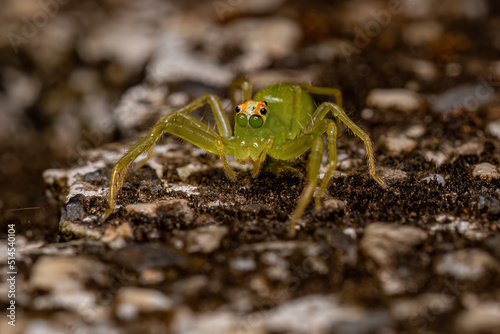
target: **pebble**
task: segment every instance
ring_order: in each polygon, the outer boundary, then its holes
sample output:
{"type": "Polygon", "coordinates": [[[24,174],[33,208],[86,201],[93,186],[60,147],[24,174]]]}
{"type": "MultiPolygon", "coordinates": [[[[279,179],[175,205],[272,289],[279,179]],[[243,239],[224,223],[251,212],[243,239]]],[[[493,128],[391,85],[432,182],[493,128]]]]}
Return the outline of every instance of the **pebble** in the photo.
{"type": "Polygon", "coordinates": [[[107,227],[101,239],[101,241],[107,244],[110,248],[115,249],[121,248],[125,246],[128,240],[133,239],[133,230],[128,222],[124,222],[119,225],[114,225],[107,227]]]}
{"type": "Polygon", "coordinates": [[[410,112],[417,110],[423,105],[423,101],[418,94],[410,90],[406,89],[374,89],[369,92],[366,102],[368,106],[384,110],[389,109],[394,109],[409,113],[410,112]]]}
{"type": "Polygon", "coordinates": [[[164,83],[188,81],[199,82],[210,86],[223,87],[227,87],[231,82],[234,76],[228,66],[223,66],[219,64],[211,57],[202,52],[198,52],[194,51],[190,42],[174,30],[169,30],[157,41],[157,50],[152,60],[147,67],[148,80],[153,82],[164,83]]]}
{"type": "Polygon", "coordinates": [[[190,224],[193,220],[195,215],[193,209],[190,208],[188,200],[182,199],[172,199],[168,200],[162,200],[149,203],[140,203],[128,205],[125,207],[125,211],[129,214],[135,214],[148,217],[156,217],[165,215],[169,217],[174,217],[176,221],[181,222],[186,225],[190,224]]]}
{"type": "Polygon", "coordinates": [[[275,333],[324,333],[337,324],[342,322],[359,320],[361,314],[361,310],[345,305],[340,305],[338,300],[335,296],[313,295],[309,295],[304,297],[287,302],[275,308],[269,315],[265,322],[265,327],[268,332],[275,333]]]}
{"type": "Polygon", "coordinates": [[[163,271],[156,269],[146,269],[140,273],[139,281],[140,283],[145,285],[156,284],[160,283],[165,279],[165,275],[163,271]]]}
{"type": "Polygon", "coordinates": [[[444,92],[437,96],[431,105],[431,107],[435,112],[444,113],[451,112],[455,110],[464,109],[471,111],[475,111],[490,102],[494,95],[490,93],[489,95],[487,89],[480,81],[476,83],[471,83],[455,87],[444,92]]]}
{"type": "MultiPolygon", "coordinates": [[[[424,81],[431,82],[435,80],[439,74],[439,71],[436,65],[432,62],[427,60],[421,59],[417,59],[408,57],[400,56],[398,62],[401,69],[415,73],[416,76],[424,81]]],[[[411,90],[414,91],[418,91],[419,87],[412,87],[411,90]]],[[[411,87],[407,85],[411,82],[407,82],[406,89],[411,87]]]]}
{"type": "Polygon", "coordinates": [[[284,57],[294,50],[301,38],[301,29],[297,22],[284,17],[264,18],[266,19],[255,18],[241,19],[231,23],[228,28],[234,41],[246,40],[244,44],[240,44],[241,47],[249,52],[255,52],[260,51],[273,58],[284,57]]]}
{"type": "Polygon", "coordinates": [[[377,167],[380,176],[385,180],[392,180],[396,181],[398,180],[402,180],[408,177],[408,173],[404,171],[399,169],[395,169],[384,167],[377,167]]]}
{"type": "Polygon", "coordinates": [[[187,251],[191,253],[197,252],[206,253],[210,253],[219,248],[222,240],[228,233],[228,228],[225,226],[208,226],[206,227],[200,227],[196,229],[187,232],[186,239],[187,251]]]}
{"type": "Polygon", "coordinates": [[[83,207],[83,202],[85,198],[83,194],[78,194],[69,199],[65,206],[65,213],[63,213],[63,215],[65,214],[65,219],[70,221],[81,220],[85,217],[85,211],[83,207]]]}
{"type": "Polygon", "coordinates": [[[345,202],[341,200],[333,198],[331,198],[323,201],[323,207],[326,211],[331,212],[339,212],[344,211],[345,207],[345,202]]]}
{"type": "Polygon", "coordinates": [[[204,275],[195,275],[188,278],[177,281],[172,284],[172,290],[174,293],[178,293],[182,294],[185,298],[193,297],[199,294],[203,289],[209,285],[210,281],[208,277],[204,275]]]}
{"type": "Polygon", "coordinates": [[[46,291],[58,291],[62,292],[80,290],[84,290],[85,284],[91,281],[98,283],[101,286],[105,286],[108,282],[107,270],[105,265],[91,258],[84,256],[73,257],[59,256],[48,256],[47,255],[39,258],[35,263],[32,269],[30,279],[30,283],[33,288],[46,291]]]}
{"type": "Polygon", "coordinates": [[[417,322],[428,313],[436,317],[454,310],[458,302],[459,292],[455,287],[445,287],[441,293],[424,293],[414,298],[399,298],[392,301],[390,307],[391,316],[398,322],[417,322]]]}
{"type": "Polygon", "coordinates": [[[500,139],[500,120],[498,120],[496,121],[490,122],[486,127],[486,131],[493,136],[494,136],[498,139],[500,139]]]}
{"type": "Polygon", "coordinates": [[[133,287],[126,287],[117,292],[116,298],[116,313],[117,317],[123,320],[133,320],[141,313],[160,312],[170,311],[175,303],[168,296],[157,290],[133,287]]]}
{"type": "Polygon", "coordinates": [[[108,308],[102,305],[98,305],[97,297],[95,292],[91,291],[72,290],[70,291],[64,290],[38,296],[34,298],[32,306],[39,311],[52,311],[55,309],[62,309],[69,310],[76,313],[83,319],[88,322],[97,322],[109,319],[110,313],[108,308]]]}
{"type": "Polygon", "coordinates": [[[94,240],[99,240],[101,237],[103,232],[98,229],[92,229],[92,226],[86,223],[76,223],[64,220],[60,225],[59,231],[62,236],[67,239],[73,239],[78,238],[94,240]]]}
{"type": "Polygon", "coordinates": [[[421,137],[425,134],[426,128],[422,125],[416,124],[418,125],[413,125],[408,128],[405,133],[407,137],[414,139],[417,139],[421,137]]]}
{"type": "Polygon", "coordinates": [[[257,265],[254,259],[253,258],[243,257],[236,257],[229,262],[231,268],[238,271],[253,271],[256,269],[257,265]]]}
{"type": "Polygon", "coordinates": [[[434,162],[436,168],[440,166],[446,161],[447,157],[443,152],[437,151],[426,151],[425,154],[425,160],[428,161],[434,162]]]}
{"type": "MultiPolygon", "coordinates": [[[[90,33],[82,39],[78,45],[78,53],[84,60],[91,63],[95,63],[106,60],[117,62],[130,71],[137,73],[152,55],[157,46],[157,36],[147,24],[125,24],[120,20],[111,20],[101,25],[97,25],[90,29],[90,33]]],[[[128,20],[133,19],[129,17],[128,20]]]]}
{"type": "Polygon", "coordinates": [[[439,174],[434,174],[436,175],[431,175],[427,177],[426,176],[423,180],[427,182],[428,183],[432,182],[430,181],[435,181],[439,184],[444,186],[446,183],[446,182],[443,176],[439,174]]]}
{"type": "Polygon", "coordinates": [[[455,329],[457,334],[474,334],[478,333],[487,334],[495,334],[500,333],[500,304],[493,302],[485,302],[473,308],[460,312],[455,319],[455,329]]]}
{"type": "Polygon", "coordinates": [[[478,177],[484,179],[495,179],[500,177],[499,171],[497,167],[489,163],[484,162],[486,163],[481,163],[474,166],[472,173],[473,177],[478,177]]]}
{"type": "Polygon", "coordinates": [[[500,263],[488,253],[479,249],[462,249],[447,253],[438,259],[435,264],[435,271],[437,275],[450,276],[460,280],[476,282],[487,278],[492,275],[500,273],[500,263]]]}
{"type": "Polygon", "coordinates": [[[396,267],[397,258],[401,255],[407,254],[412,251],[413,247],[422,244],[427,238],[427,233],[423,230],[418,228],[407,226],[402,226],[397,224],[381,223],[371,223],[364,230],[364,234],[360,243],[360,248],[364,255],[374,261],[380,268],[376,274],[385,293],[391,295],[403,293],[410,288],[401,277],[396,267]]]}
{"type": "Polygon", "coordinates": [[[484,144],[476,140],[475,141],[471,141],[463,144],[451,150],[456,154],[459,155],[479,155],[483,153],[484,151],[484,144]]]}
{"type": "MultiPolygon", "coordinates": [[[[181,307],[176,310],[171,326],[171,332],[175,334],[210,334],[233,333],[241,333],[244,323],[242,317],[228,311],[220,310],[205,312],[201,314],[196,314],[186,307],[181,307]]],[[[247,330],[242,333],[247,333],[252,334],[252,330],[247,330]]],[[[253,327],[247,325],[250,329],[253,327]]]]}
{"type": "Polygon", "coordinates": [[[113,115],[116,120],[117,125],[123,136],[132,136],[137,130],[141,128],[152,119],[157,117],[163,106],[165,97],[169,91],[165,86],[152,87],[148,87],[144,85],[139,85],[128,89],[121,98],[117,105],[113,110],[113,115]]]}
{"type": "Polygon", "coordinates": [[[401,136],[397,137],[386,137],[381,139],[381,143],[387,148],[390,154],[396,156],[404,153],[408,153],[416,149],[418,144],[416,140],[408,138],[405,136],[401,136]]]}
{"type": "Polygon", "coordinates": [[[301,39],[302,31],[299,25],[296,21],[283,17],[269,17],[265,18],[252,18],[240,19],[230,24],[227,28],[230,34],[229,40],[238,41],[238,46],[243,49],[244,54],[236,59],[236,65],[239,70],[250,72],[265,67],[270,64],[271,60],[277,58],[281,58],[293,53],[301,39]],[[240,41],[245,41],[245,43],[240,43],[240,41]]]}

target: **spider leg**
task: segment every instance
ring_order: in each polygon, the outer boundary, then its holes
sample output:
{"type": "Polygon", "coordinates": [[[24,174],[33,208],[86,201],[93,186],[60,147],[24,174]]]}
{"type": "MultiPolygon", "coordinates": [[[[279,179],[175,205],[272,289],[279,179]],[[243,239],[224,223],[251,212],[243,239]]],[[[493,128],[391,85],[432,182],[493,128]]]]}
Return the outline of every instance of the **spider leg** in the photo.
{"type": "Polygon", "coordinates": [[[321,198],[326,189],[328,184],[331,179],[336,168],[337,162],[337,142],[336,140],[338,131],[336,125],[334,121],[329,119],[324,119],[323,121],[327,122],[327,131],[326,129],[328,146],[327,145],[328,153],[328,165],[327,170],[324,175],[320,186],[317,191],[315,195],[315,206],[317,209],[321,207],[321,198]]]}
{"type": "MultiPolygon", "coordinates": [[[[319,95],[323,95],[334,96],[335,100],[335,104],[337,104],[342,110],[343,106],[343,99],[341,90],[337,88],[325,87],[319,87],[303,83],[298,85],[306,91],[313,94],[319,95]]],[[[342,133],[342,131],[338,131],[338,135],[343,145],[345,145],[345,138],[342,133]]],[[[342,125],[340,119],[336,118],[335,121],[338,130],[342,130],[342,125]]]]}
{"type": "Polygon", "coordinates": [[[176,135],[195,145],[212,153],[218,154],[221,158],[226,174],[232,180],[236,179],[234,173],[229,166],[226,155],[226,151],[230,152],[234,149],[230,140],[231,132],[227,116],[221,106],[219,99],[215,95],[206,94],[194,100],[189,104],[173,113],[162,117],[144,138],[130,148],[127,152],[114,166],[111,175],[109,193],[108,207],[101,220],[105,221],[113,211],[115,206],[115,199],[118,192],[122,187],[128,167],[140,155],[147,151],[150,158],[152,151],[155,144],[164,133],[168,133],[176,135]],[[215,118],[219,134],[200,121],[188,113],[200,107],[206,103],[210,105],[215,118]]]}
{"type": "Polygon", "coordinates": [[[260,172],[263,163],[270,149],[274,143],[275,138],[272,136],[270,136],[264,145],[264,147],[262,151],[254,163],[253,169],[252,172],[252,177],[257,177],[260,172]]]}
{"type": "MultiPolygon", "coordinates": [[[[333,126],[335,130],[334,122],[331,120],[322,120],[316,124],[314,128],[309,133],[303,134],[298,137],[283,144],[276,146],[271,155],[272,157],[283,160],[288,160],[299,156],[309,149],[311,149],[307,166],[307,178],[308,182],[300,196],[296,207],[292,214],[291,219],[290,231],[294,235],[297,222],[303,214],[313,195],[318,182],[319,169],[321,164],[321,159],[323,152],[323,141],[322,134],[333,126]]],[[[331,161],[336,161],[336,151],[329,150],[334,154],[330,156],[331,161]]],[[[331,145],[329,142],[329,149],[331,145]]]]}
{"type": "Polygon", "coordinates": [[[334,103],[330,102],[324,102],[317,108],[312,118],[314,118],[308,126],[306,131],[311,131],[311,129],[315,123],[323,119],[330,110],[337,119],[338,119],[354,132],[354,134],[360,138],[364,143],[366,148],[368,159],[368,163],[371,176],[383,187],[387,187],[387,185],[383,179],[378,175],[376,171],[374,154],[371,141],[369,135],[365,132],[355,123],[347,116],[344,110],[334,103]]]}

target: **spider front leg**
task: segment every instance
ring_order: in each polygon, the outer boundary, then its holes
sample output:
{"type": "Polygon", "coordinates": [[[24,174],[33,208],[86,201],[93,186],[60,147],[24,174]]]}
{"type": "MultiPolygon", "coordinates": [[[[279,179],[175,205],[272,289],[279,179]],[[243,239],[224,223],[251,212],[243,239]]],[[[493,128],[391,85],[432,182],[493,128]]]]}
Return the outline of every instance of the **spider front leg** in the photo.
{"type": "MultiPolygon", "coordinates": [[[[342,109],[343,107],[343,99],[341,90],[336,88],[326,87],[321,87],[315,86],[308,84],[302,83],[297,85],[302,89],[312,94],[321,95],[334,96],[335,100],[335,104],[342,109]]],[[[342,129],[341,119],[335,118],[335,124],[338,130],[342,129]]],[[[338,136],[343,144],[346,145],[346,141],[341,131],[339,131],[338,136]]]]}
{"type": "Polygon", "coordinates": [[[102,221],[105,221],[113,211],[115,207],[115,199],[118,192],[122,187],[128,167],[138,156],[147,151],[149,157],[155,144],[164,133],[171,133],[195,145],[212,153],[218,154],[221,158],[226,174],[232,181],[236,178],[228,163],[225,152],[226,149],[231,150],[232,143],[230,141],[231,132],[228,119],[222,108],[219,100],[216,96],[207,94],[200,97],[194,100],[189,104],[173,113],[161,118],[145,137],[129,149],[127,153],[117,162],[113,168],[111,175],[109,193],[108,208],[102,217],[102,221]],[[200,107],[206,103],[210,104],[220,135],[188,113],[200,107]]]}

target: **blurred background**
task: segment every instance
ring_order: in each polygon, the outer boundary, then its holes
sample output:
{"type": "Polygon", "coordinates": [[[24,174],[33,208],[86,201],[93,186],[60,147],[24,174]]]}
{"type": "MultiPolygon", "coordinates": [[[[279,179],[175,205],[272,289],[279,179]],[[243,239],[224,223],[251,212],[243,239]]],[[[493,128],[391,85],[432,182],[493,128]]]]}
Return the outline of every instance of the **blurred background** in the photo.
{"type": "MultiPolygon", "coordinates": [[[[57,231],[58,209],[46,196],[42,173],[45,169],[71,167],[79,162],[81,153],[86,150],[125,138],[132,138],[152,125],[157,117],[203,93],[214,93],[221,97],[225,107],[229,106],[227,93],[230,82],[236,76],[248,77],[257,89],[273,82],[303,82],[341,88],[344,94],[346,110],[367,129],[375,128],[378,121],[366,106],[368,94],[375,88],[399,88],[425,96],[424,106],[430,106],[439,117],[447,117],[446,111],[460,106],[475,110],[497,97],[495,89],[500,81],[500,4],[492,0],[392,0],[388,1],[254,0],[169,1],[151,0],[142,1],[0,0],[0,209],[2,223],[19,222],[18,231],[31,239],[45,238],[45,230],[57,231]],[[464,101],[459,98],[475,91],[477,100],[464,101]]],[[[490,107],[483,116],[494,121],[499,115],[498,107],[490,107]]]]}

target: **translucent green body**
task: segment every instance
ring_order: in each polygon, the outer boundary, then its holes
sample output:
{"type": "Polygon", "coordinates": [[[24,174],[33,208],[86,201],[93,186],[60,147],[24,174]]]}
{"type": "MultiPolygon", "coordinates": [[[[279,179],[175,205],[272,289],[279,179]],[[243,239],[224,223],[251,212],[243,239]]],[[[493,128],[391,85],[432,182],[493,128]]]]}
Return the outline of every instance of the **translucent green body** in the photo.
{"type": "Polygon", "coordinates": [[[307,184],[300,197],[296,208],[291,217],[291,231],[295,232],[295,226],[310,202],[316,188],[323,152],[323,134],[327,136],[328,165],[321,183],[316,193],[316,207],[321,205],[320,199],[334,173],[337,162],[337,133],[341,122],[353,131],[365,144],[371,176],[382,186],[386,185],[376,172],[374,156],[369,136],[347,116],[342,107],[342,96],[338,89],[312,86],[307,84],[296,84],[284,83],[272,85],[262,89],[252,98],[252,87],[249,81],[244,79],[235,79],[231,86],[231,97],[236,115],[234,131],[230,128],[230,123],[218,97],[208,94],[200,96],[185,106],[161,118],[145,137],[133,146],[114,166],[111,174],[108,205],[110,206],[103,215],[104,221],[112,214],[115,207],[115,198],[124,181],[127,168],[141,154],[147,152],[146,160],[152,156],[155,143],[165,133],[171,133],[209,152],[219,155],[226,174],[232,181],[237,179],[228,162],[227,155],[234,155],[237,161],[244,164],[253,164],[252,176],[257,177],[267,156],[282,160],[294,159],[310,149],[307,172],[307,184]],[[217,127],[218,133],[189,113],[205,104],[209,104],[213,113],[217,127]],[[331,95],[335,97],[335,102],[325,102],[316,107],[310,94],[331,95]],[[236,106],[233,93],[239,88],[242,92],[242,102],[236,106]],[[328,112],[332,113],[336,120],[325,118],[328,112]]]}
{"type": "Polygon", "coordinates": [[[253,98],[256,101],[266,101],[269,109],[269,114],[266,121],[263,126],[257,129],[250,127],[243,127],[236,123],[234,130],[234,151],[230,149],[225,151],[228,155],[234,155],[240,163],[253,163],[262,152],[262,147],[267,139],[274,136],[274,143],[268,153],[271,157],[281,159],[274,148],[287,141],[296,138],[300,133],[304,131],[307,124],[310,121],[315,109],[313,100],[309,93],[301,89],[299,95],[295,98],[294,85],[287,83],[283,83],[266,87],[257,92],[253,98]],[[295,108],[294,105],[300,105],[300,108],[295,108]]]}

